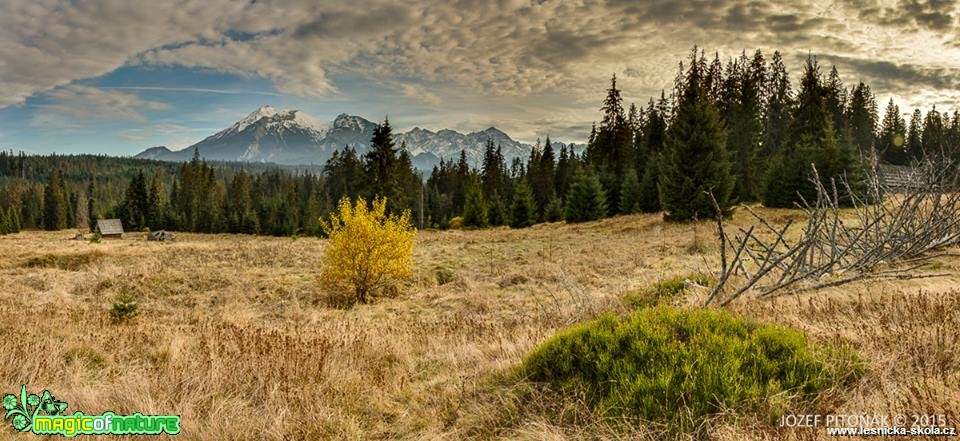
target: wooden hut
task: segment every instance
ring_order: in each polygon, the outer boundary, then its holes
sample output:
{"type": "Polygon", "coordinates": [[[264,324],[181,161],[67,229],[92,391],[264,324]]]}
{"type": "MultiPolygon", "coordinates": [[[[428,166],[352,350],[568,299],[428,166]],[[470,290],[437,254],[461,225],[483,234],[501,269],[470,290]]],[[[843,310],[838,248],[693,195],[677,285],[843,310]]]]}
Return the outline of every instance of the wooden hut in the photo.
{"type": "Polygon", "coordinates": [[[119,219],[97,219],[97,230],[100,234],[102,238],[112,238],[121,239],[124,232],[122,224],[119,219]]]}

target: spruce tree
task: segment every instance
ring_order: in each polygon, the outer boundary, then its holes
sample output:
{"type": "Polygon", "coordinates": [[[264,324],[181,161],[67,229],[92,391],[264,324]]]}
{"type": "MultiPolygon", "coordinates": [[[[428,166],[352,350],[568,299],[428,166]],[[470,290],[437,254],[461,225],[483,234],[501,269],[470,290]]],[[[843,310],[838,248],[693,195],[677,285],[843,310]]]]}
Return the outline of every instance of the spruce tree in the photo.
{"type": "Polygon", "coordinates": [[[685,221],[715,217],[715,209],[708,193],[712,193],[723,212],[728,213],[731,205],[730,198],[735,180],[730,172],[730,164],[725,147],[726,135],[715,105],[704,86],[704,76],[694,50],[691,65],[685,76],[685,82],[667,138],[667,148],[663,155],[658,188],[661,205],[665,211],[665,219],[669,221],[685,221]]]}
{"type": "Polygon", "coordinates": [[[766,101],[764,115],[764,124],[762,148],[762,157],[769,158],[781,151],[787,142],[787,131],[790,125],[793,101],[789,77],[779,52],[774,52],[770,65],[766,87],[766,101]]]}
{"type": "Polygon", "coordinates": [[[922,143],[922,150],[925,157],[940,160],[943,156],[945,152],[944,145],[944,123],[941,115],[934,105],[926,115],[923,122],[922,143]]]}
{"type": "Polygon", "coordinates": [[[661,154],[651,154],[645,165],[642,176],[640,177],[639,204],[640,211],[646,213],[655,213],[661,211],[658,186],[659,178],[659,166],[661,154]]]}
{"type": "Polygon", "coordinates": [[[569,184],[574,172],[575,159],[569,158],[567,146],[562,146],[557,163],[555,177],[554,181],[555,185],[555,194],[561,197],[566,194],[569,184]]]}
{"type": "Polygon", "coordinates": [[[765,62],[761,53],[757,51],[751,60],[744,54],[729,66],[722,101],[720,105],[726,129],[728,133],[726,147],[731,156],[734,165],[733,172],[735,177],[734,196],[741,201],[752,201],[757,199],[759,183],[758,173],[762,167],[758,164],[761,146],[763,125],[762,114],[763,91],[766,73],[765,62]]]}
{"type": "Polygon", "coordinates": [[[366,167],[370,191],[368,195],[372,198],[379,196],[387,197],[390,210],[395,209],[390,202],[394,195],[392,191],[394,185],[392,173],[397,152],[392,136],[392,130],[387,117],[382,124],[377,125],[370,141],[372,147],[366,156],[366,167]]]}
{"type": "Polygon", "coordinates": [[[485,143],[485,147],[481,170],[481,179],[484,193],[489,199],[495,193],[501,190],[502,175],[504,166],[497,154],[494,143],[492,139],[488,139],[485,143]]]}
{"type": "Polygon", "coordinates": [[[910,160],[909,154],[906,148],[906,125],[899,108],[891,98],[887,105],[876,142],[876,148],[879,155],[885,162],[897,165],[904,165],[909,164],[910,160]]]}
{"type": "Polygon", "coordinates": [[[865,156],[873,154],[875,133],[878,118],[876,101],[868,86],[861,81],[854,89],[850,96],[846,119],[852,137],[851,141],[856,151],[865,156]]]}
{"type": "Polygon", "coordinates": [[[944,117],[944,123],[946,124],[943,143],[945,148],[945,152],[949,158],[955,161],[960,160],[960,111],[954,110],[953,116],[947,122],[946,114],[944,117]]]}
{"type": "Polygon", "coordinates": [[[625,214],[632,214],[642,212],[642,203],[643,195],[641,192],[640,182],[636,172],[632,171],[628,173],[622,186],[622,191],[619,212],[625,214]]]}
{"type": "Polygon", "coordinates": [[[535,202],[533,196],[532,191],[527,183],[520,181],[515,188],[510,213],[510,226],[513,228],[522,228],[530,226],[536,223],[537,216],[536,215],[535,202]]]}
{"type": "Polygon", "coordinates": [[[118,210],[122,222],[125,228],[129,231],[138,231],[146,226],[148,206],[148,192],[146,186],[144,173],[141,169],[128,186],[125,196],[118,210]]]}
{"type": "Polygon", "coordinates": [[[87,210],[89,222],[89,227],[90,231],[94,231],[96,228],[96,221],[102,218],[101,214],[98,210],[97,201],[95,180],[91,179],[88,184],[87,191],[87,195],[88,199],[87,204],[87,210]]]}
{"type": "Polygon", "coordinates": [[[600,219],[607,215],[607,202],[604,190],[595,174],[580,172],[573,178],[566,200],[565,219],[569,222],[582,222],[600,219]]]}
{"type": "Polygon", "coordinates": [[[255,215],[252,209],[250,182],[249,176],[245,170],[241,170],[233,176],[228,192],[230,201],[228,210],[231,221],[229,226],[230,232],[239,233],[252,234],[256,233],[256,228],[254,228],[255,219],[255,215]]]}
{"type": "Polygon", "coordinates": [[[451,181],[447,188],[451,191],[452,207],[453,213],[463,213],[467,191],[473,177],[471,170],[466,158],[465,150],[461,150],[459,159],[453,167],[451,181]]]}
{"type": "Polygon", "coordinates": [[[393,165],[392,176],[392,193],[394,200],[393,209],[399,212],[405,209],[410,209],[412,216],[416,224],[419,220],[421,208],[420,203],[421,188],[423,184],[423,179],[419,172],[415,169],[409,152],[403,142],[396,160],[393,165]]]}
{"type": "MultiPolygon", "coordinates": [[[[790,145],[773,158],[773,163],[768,171],[766,188],[762,202],[769,207],[791,207],[805,200],[812,203],[816,196],[816,187],[810,180],[812,173],[811,165],[815,165],[823,184],[828,188],[832,186],[831,179],[846,179],[854,192],[862,191],[863,167],[848,136],[846,142],[837,138],[833,125],[834,115],[827,104],[836,92],[823,85],[816,59],[808,57],[803,76],[796,111],[789,130],[790,145]]],[[[849,202],[849,197],[841,196],[841,202],[849,202]]]]}
{"type": "Polygon", "coordinates": [[[67,208],[68,201],[64,191],[63,174],[62,170],[59,169],[51,173],[50,177],[44,189],[43,225],[44,229],[52,231],[65,229],[68,225],[67,208]]]}
{"type": "Polygon", "coordinates": [[[164,190],[161,176],[159,172],[155,172],[152,177],[150,186],[148,191],[145,217],[146,227],[153,229],[160,229],[164,228],[164,190]]]}
{"type": "Polygon", "coordinates": [[[23,229],[23,225],[22,221],[21,212],[19,208],[15,206],[11,206],[9,209],[11,217],[13,224],[12,224],[14,232],[18,232],[23,229]]]}
{"type": "Polygon", "coordinates": [[[907,154],[912,161],[921,161],[924,157],[922,138],[922,115],[920,109],[915,109],[911,117],[907,132],[906,147],[905,149],[907,154]]]}
{"type": "Polygon", "coordinates": [[[642,157],[637,163],[636,172],[640,181],[640,196],[639,205],[642,212],[651,213],[660,211],[660,204],[657,186],[659,179],[659,159],[666,145],[667,116],[669,112],[667,100],[662,90],[661,96],[656,105],[651,98],[647,106],[645,122],[641,135],[641,145],[637,150],[642,157]]]}
{"type": "Polygon", "coordinates": [[[488,224],[487,207],[480,184],[474,181],[470,185],[467,192],[463,217],[463,225],[468,227],[485,228],[488,224]]]}
{"type": "Polygon", "coordinates": [[[624,111],[621,91],[617,88],[616,77],[612,76],[611,85],[603,102],[601,109],[603,116],[600,124],[591,136],[587,146],[586,161],[600,177],[603,187],[610,201],[615,204],[619,199],[620,184],[628,169],[632,167],[636,160],[634,156],[633,134],[624,111]]]}
{"type": "Polygon", "coordinates": [[[490,225],[495,226],[508,225],[510,222],[510,216],[505,203],[503,199],[497,191],[494,191],[488,200],[487,206],[488,216],[488,221],[490,225]]]}
{"type": "Polygon", "coordinates": [[[560,199],[555,197],[549,201],[544,209],[544,220],[547,222],[557,222],[563,220],[563,204],[560,199]]]}
{"type": "Polygon", "coordinates": [[[848,122],[846,109],[848,98],[847,92],[840,78],[836,67],[834,64],[825,82],[821,82],[823,101],[825,108],[828,113],[835,136],[840,144],[848,143],[852,143],[851,137],[852,135],[848,122]]]}
{"type": "Polygon", "coordinates": [[[79,196],[77,193],[73,193],[66,190],[66,186],[64,184],[64,193],[68,195],[67,198],[67,227],[74,227],[76,226],[75,222],[77,214],[76,211],[77,206],[81,204],[78,203],[79,196]]]}
{"type": "Polygon", "coordinates": [[[536,182],[532,183],[535,198],[537,205],[541,212],[545,211],[546,206],[555,196],[554,181],[556,170],[556,165],[554,151],[548,135],[544,144],[542,152],[539,156],[539,162],[536,166],[537,173],[536,178],[536,182]]]}

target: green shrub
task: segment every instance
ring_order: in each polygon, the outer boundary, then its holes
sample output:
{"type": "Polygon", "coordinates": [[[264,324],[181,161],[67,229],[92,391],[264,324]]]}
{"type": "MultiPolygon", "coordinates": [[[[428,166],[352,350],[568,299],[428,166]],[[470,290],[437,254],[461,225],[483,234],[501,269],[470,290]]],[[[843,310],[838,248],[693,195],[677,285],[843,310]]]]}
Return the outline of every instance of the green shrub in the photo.
{"type": "Polygon", "coordinates": [[[112,305],[110,312],[110,316],[114,323],[122,323],[131,320],[139,314],[139,306],[136,297],[132,294],[128,292],[123,292],[117,296],[112,305]]]}
{"type": "Polygon", "coordinates": [[[605,193],[598,177],[592,173],[586,174],[578,172],[572,179],[567,196],[565,211],[565,218],[567,222],[585,222],[600,219],[607,215],[607,205],[605,193]]]}
{"type": "Polygon", "coordinates": [[[90,239],[91,244],[92,243],[101,243],[102,239],[102,235],[101,235],[100,231],[94,231],[90,239]]]}
{"type": "Polygon", "coordinates": [[[656,282],[653,286],[645,290],[629,292],[626,295],[626,299],[629,303],[638,308],[658,305],[679,295],[686,291],[686,281],[688,280],[703,286],[710,286],[716,281],[713,277],[697,274],[689,274],[674,277],[656,282]]]}
{"type": "Polygon", "coordinates": [[[690,311],[664,307],[642,309],[629,317],[619,318],[609,314],[557,334],[527,356],[521,370],[531,380],[549,383],[563,393],[583,394],[600,414],[634,417],[665,424],[673,430],[688,431],[697,426],[704,416],[732,409],[770,413],[765,416],[773,419],[792,399],[811,400],[820,392],[854,378],[863,372],[855,352],[811,345],[802,333],[778,326],[757,324],[717,310],[702,309],[690,311]]]}
{"type": "Polygon", "coordinates": [[[435,273],[437,282],[439,286],[442,286],[449,283],[453,282],[455,279],[455,274],[453,270],[444,266],[439,266],[439,265],[435,267],[435,273]]]}
{"type": "Polygon", "coordinates": [[[536,203],[532,191],[529,185],[525,182],[521,182],[517,185],[511,206],[510,223],[511,228],[523,228],[531,226],[537,222],[536,203]]]}

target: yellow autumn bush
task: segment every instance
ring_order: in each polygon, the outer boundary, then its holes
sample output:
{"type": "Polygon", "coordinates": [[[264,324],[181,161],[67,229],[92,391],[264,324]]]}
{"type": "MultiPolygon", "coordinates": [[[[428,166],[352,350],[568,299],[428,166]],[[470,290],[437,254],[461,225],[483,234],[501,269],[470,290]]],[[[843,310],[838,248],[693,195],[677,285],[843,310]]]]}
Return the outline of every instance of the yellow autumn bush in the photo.
{"type": "Polygon", "coordinates": [[[337,212],[332,214],[329,222],[321,220],[322,227],[329,240],[325,253],[321,279],[328,287],[353,291],[358,302],[367,303],[373,294],[412,275],[413,263],[412,255],[415,232],[410,221],[410,211],[399,214],[387,214],[385,198],[375,198],[369,206],[365,199],[359,197],[353,205],[347,197],[339,201],[337,212]]]}

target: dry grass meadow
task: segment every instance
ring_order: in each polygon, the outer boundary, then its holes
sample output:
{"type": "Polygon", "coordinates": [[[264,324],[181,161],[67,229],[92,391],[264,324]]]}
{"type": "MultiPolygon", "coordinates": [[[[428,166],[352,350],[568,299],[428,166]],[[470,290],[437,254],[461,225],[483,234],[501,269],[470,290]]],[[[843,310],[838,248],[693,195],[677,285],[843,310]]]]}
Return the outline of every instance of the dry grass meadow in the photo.
{"type": "MultiPolygon", "coordinates": [[[[351,308],[317,283],[325,241],[319,239],[179,234],[175,243],[146,242],[140,233],[98,244],[69,240],[73,232],[25,232],[0,238],[0,319],[4,326],[0,346],[0,389],[14,393],[24,382],[31,391],[47,389],[70,406],[66,411],[181,414],[184,440],[273,439],[659,439],[660,432],[641,423],[628,428],[597,416],[576,398],[555,396],[509,375],[527,352],[558,330],[606,311],[627,312],[626,295],[671,276],[714,271],[718,257],[712,224],[665,225],[658,215],[622,217],[578,225],[553,224],[518,230],[420,232],[416,238],[414,279],[391,297],[351,308]],[[113,324],[108,313],[115,298],[124,291],[138,297],[140,314],[129,323],[113,324]]],[[[861,283],[761,301],[744,298],[727,307],[738,315],[793,326],[819,342],[842,342],[854,345],[868,362],[866,375],[851,389],[832,393],[820,403],[822,413],[933,413],[950,415],[953,427],[960,424],[960,260],[942,257],[929,269],[953,274],[939,278],[861,283]]],[[[733,415],[710,422],[711,440],[826,439],[823,430],[777,428],[768,422],[733,415]]],[[[692,307],[707,294],[694,288],[673,303],[692,307]]],[[[797,212],[764,210],[764,215],[782,222],[797,212]]],[[[0,438],[23,439],[4,422],[0,438]]],[[[732,223],[747,224],[747,214],[737,214],[732,223]]]]}

